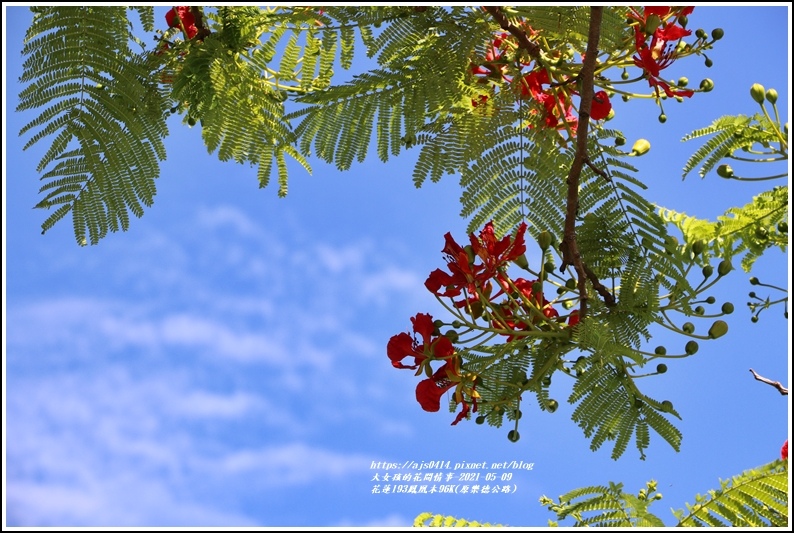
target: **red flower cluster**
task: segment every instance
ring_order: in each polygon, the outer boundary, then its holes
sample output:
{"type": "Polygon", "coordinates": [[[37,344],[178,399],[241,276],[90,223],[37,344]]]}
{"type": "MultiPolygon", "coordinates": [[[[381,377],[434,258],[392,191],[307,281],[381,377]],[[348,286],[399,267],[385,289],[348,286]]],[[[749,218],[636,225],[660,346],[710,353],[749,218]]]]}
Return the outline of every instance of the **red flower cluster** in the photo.
{"type": "Polygon", "coordinates": [[[431,273],[425,283],[426,288],[436,296],[453,298],[466,291],[470,299],[456,302],[457,307],[463,307],[469,301],[478,299],[477,290],[486,290],[487,282],[495,276],[499,275],[504,266],[524,254],[526,250],[524,239],[527,226],[523,222],[519,227],[515,241],[508,235],[497,241],[494,230],[493,223],[489,222],[485,226],[477,239],[474,234],[470,235],[470,246],[463,247],[456,242],[449,232],[445,236],[446,243],[442,251],[447,257],[447,264],[450,274],[438,268],[431,273]],[[481,258],[482,264],[475,264],[476,258],[481,258]]]}
{"type": "MultiPolygon", "coordinates": [[[[455,379],[459,374],[456,368],[456,359],[454,348],[449,338],[443,335],[433,338],[434,326],[432,316],[428,314],[419,313],[411,319],[414,332],[423,338],[420,344],[415,337],[403,332],[392,337],[387,344],[387,354],[395,368],[416,369],[427,359],[436,360],[444,360],[444,364],[429,377],[420,381],[416,388],[416,399],[424,410],[430,412],[436,412],[440,410],[440,397],[460,381],[455,379]],[[409,366],[401,362],[407,357],[414,357],[414,364],[409,366]]],[[[470,409],[469,404],[463,401],[461,393],[456,393],[457,402],[463,404],[463,408],[451,425],[455,425],[468,415],[470,409]]],[[[472,400],[474,413],[477,408],[475,396],[472,400]]]]}
{"type": "Polygon", "coordinates": [[[787,439],[781,449],[781,457],[783,461],[787,461],[788,457],[788,441],[787,439]]]}
{"type": "MultiPolygon", "coordinates": [[[[564,91],[556,91],[550,87],[544,90],[542,84],[551,85],[548,73],[545,69],[541,68],[525,75],[521,80],[519,98],[524,99],[531,98],[543,106],[545,111],[544,118],[544,126],[552,128],[558,128],[560,118],[574,130],[578,123],[578,118],[575,114],[569,98],[564,91]]],[[[595,93],[591,107],[590,116],[593,120],[602,120],[608,116],[612,108],[608,94],[603,90],[595,93]]]]}
{"type": "Polygon", "coordinates": [[[669,84],[660,78],[660,71],[668,67],[677,57],[675,42],[686,36],[691,35],[691,31],[677,25],[679,17],[688,15],[693,11],[694,7],[681,8],[675,12],[670,6],[649,6],[644,9],[643,15],[631,7],[628,17],[638,22],[634,27],[635,35],[635,47],[638,53],[633,59],[636,66],[643,69],[648,77],[649,85],[657,91],[660,87],[668,97],[677,96],[690,97],[695,93],[691,90],[675,90],[670,88],[669,84]],[[652,35],[650,44],[646,43],[648,34],[652,35]]]}
{"type": "Polygon", "coordinates": [[[183,27],[188,39],[192,39],[199,31],[195,25],[195,19],[191,11],[190,6],[178,6],[168,11],[165,16],[168,26],[172,28],[179,28],[183,27]]]}

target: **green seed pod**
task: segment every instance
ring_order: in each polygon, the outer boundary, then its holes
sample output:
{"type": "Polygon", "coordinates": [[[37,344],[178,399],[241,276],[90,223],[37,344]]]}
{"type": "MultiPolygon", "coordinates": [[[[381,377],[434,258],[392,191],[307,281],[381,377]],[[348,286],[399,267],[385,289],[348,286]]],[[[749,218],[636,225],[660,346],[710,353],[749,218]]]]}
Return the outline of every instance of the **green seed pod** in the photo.
{"type": "Polygon", "coordinates": [[[685,333],[689,334],[693,334],[695,330],[695,328],[694,324],[690,322],[687,322],[683,324],[682,329],[685,333]]]}
{"type": "Polygon", "coordinates": [[[774,105],[776,102],[778,98],[778,94],[776,90],[771,88],[770,89],[766,91],[766,98],[770,103],[774,105]]]}
{"type": "Polygon", "coordinates": [[[649,151],[651,147],[650,142],[645,139],[638,139],[634,144],[632,148],[631,155],[635,156],[639,156],[643,155],[649,151]]]}
{"type": "Polygon", "coordinates": [[[717,173],[719,177],[726,178],[730,178],[734,176],[734,172],[731,166],[727,164],[723,164],[717,167],[717,173]]]}
{"type": "Polygon", "coordinates": [[[666,348],[663,346],[659,346],[655,348],[655,354],[660,355],[666,355],[666,348]]]}
{"type": "Polygon", "coordinates": [[[482,415],[481,415],[477,417],[476,416],[475,423],[480,425],[485,423],[484,422],[486,421],[486,417],[482,415]]]}
{"type": "Polygon", "coordinates": [[[690,355],[694,355],[698,350],[699,346],[697,342],[693,340],[690,340],[685,346],[685,350],[686,354],[690,355]]]}
{"type": "Polygon", "coordinates": [[[753,100],[759,104],[763,104],[765,97],[765,90],[764,86],[758,83],[756,83],[751,86],[750,93],[753,100]]]}
{"type": "Polygon", "coordinates": [[[658,364],[657,367],[657,373],[661,374],[666,373],[667,369],[668,369],[666,364],[658,364]]]}
{"type": "Polygon", "coordinates": [[[538,235],[537,240],[539,245],[541,249],[545,251],[551,244],[553,240],[553,237],[549,231],[543,231],[538,235]]]}
{"type": "Polygon", "coordinates": [[[508,434],[508,439],[512,442],[516,442],[518,441],[520,437],[519,433],[515,430],[511,430],[508,434]]]}
{"type": "Polygon", "coordinates": [[[721,320],[716,320],[712,325],[708,332],[709,337],[713,339],[719,338],[727,333],[728,329],[728,325],[725,321],[721,320]]]}
{"type": "Polygon", "coordinates": [[[714,89],[714,84],[712,80],[708,78],[705,79],[700,82],[700,87],[701,91],[705,92],[709,92],[714,89]]]}
{"type": "Polygon", "coordinates": [[[718,266],[717,271],[719,276],[724,276],[728,274],[733,268],[731,262],[727,259],[720,262],[718,266]]]}
{"type": "Polygon", "coordinates": [[[703,267],[702,272],[704,276],[704,278],[706,278],[710,277],[713,273],[713,268],[711,265],[707,265],[703,267]]]}
{"type": "Polygon", "coordinates": [[[557,401],[552,399],[553,400],[549,400],[546,406],[546,408],[550,413],[554,413],[557,410],[559,405],[557,401]]]}

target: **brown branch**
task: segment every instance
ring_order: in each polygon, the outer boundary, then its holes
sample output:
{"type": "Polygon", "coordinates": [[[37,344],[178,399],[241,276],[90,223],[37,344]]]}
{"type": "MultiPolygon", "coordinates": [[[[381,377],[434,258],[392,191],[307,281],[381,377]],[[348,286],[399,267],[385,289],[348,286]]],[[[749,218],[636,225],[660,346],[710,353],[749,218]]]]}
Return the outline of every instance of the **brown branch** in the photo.
{"type": "MultiPolygon", "coordinates": [[[[592,5],[587,46],[585,56],[580,74],[581,84],[579,118],[576,134],[576,150],[566,182],[568,186],[566,215],[563,239],[560,248],[562,255],[562,271],[569,265],[574,267],[578,275],[578,287],[580,298],[579,317],[584,318],[587,314],[587,304],[588,300],[586,284],[588,277],[596,280],[595,287],[603,287],[598,292],[603,296],[607,291],[591,271],[589,276],[580,254],[576,239],[576,213],[578,204],[579,184],[583,166],[587,160],[587,140],[591,106],[594,94],[594,77],[603,7],[592,5]]],[[[615,299],[609,294],[613,304],[615,299]]]]}
{"type": "Polygon", "coordinates": [[[496,6],[482,6],[485,11],[492,15],[501,28],[514,36],[518,40],[519,47],[527,51],[532,58],[537,59],[540,57],[540,46],[530,41],[525,31],[518,27],[510,23],[500,7],[496,6]]]}
{"type": "Polygon", "coordinates": [[[781,395],[788,395],[788,390],[779,382],[768,379],[763,377],[758,374],[752,369],[749,370],[753,375],[756,380],[763,382],[774,387],[779,391],[781,395]]]}
{"type": "Polygon", "coordinates": [[[604,300],[605,304],[608,306],[613,306],[617,304],[613,295],[606,286],[603,285],[595,274],[586,264],[582,263],[586,275],[592,284],[594,288],[604,300]]]}
{"type": "Polygon", "coordinates": [[[607,173],[596,166],[591,162],[589,158],[585,159],[585,163],[593,172],[607,181],[611,181],[607,173]]]}
{"type": "Polygon", "coordinates": [[[200,9],[196,6],[191,6],[191,14],[193,15],[198,32],[194,38],[198,41],[202,41],[212,33],[210,29],[206,27],[204,23],[202,14],[200,9]]]}

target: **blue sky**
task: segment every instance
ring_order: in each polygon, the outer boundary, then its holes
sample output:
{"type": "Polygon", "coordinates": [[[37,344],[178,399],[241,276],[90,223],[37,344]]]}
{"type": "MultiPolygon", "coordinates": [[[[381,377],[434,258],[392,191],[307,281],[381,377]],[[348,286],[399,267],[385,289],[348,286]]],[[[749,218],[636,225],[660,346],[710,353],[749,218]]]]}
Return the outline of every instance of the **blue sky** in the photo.
{"type": "MultiPolygon", "coordinates": [[[[76,247],[69,219],[41,236],[36,167],[45,145],[23,152],[18,132],[36,113],[16,113],[23,36],[31,18],[28,8],[4,6],[4,161],[3,165],[4,327],[4,521],[11,526],[407,526],[423,511],[514,525],[543,525],[554,516],[537,503],[542,494],[554,498],[576,487],[622,480],[633,493],[655,478],[664,497],[654,508],[667,523],[674,521],[671,513],[727,477],[775,459],[788,434],[789,404],[774,389],[753,380],[748,368],[788,384],[790,344],[781,308],[773,308],[752,325],[746,306],[749,276],[737,270],[721,282],[712,295],[735,304],[728,336],[702,344],[697,356],[670,363],[668,373],[640,383],[651,396],[671,400],[682,415],[683,447],[679,454],[653,434],[646,462],[631,447],[619,461],[610,460],[610,445],[595,453],[570,418],[569,383],[554,383],[561,408],[553,414],[526,409],[521,422],[521,441],[509,443],[506,430],[465,422],[451,427],[452,413],[424,413],[414,398],[417,377],[392,368],[384,350],[389,337],[410,328],[409,318],[422,311],[441,315],[441,307],[422,285],[429,272],[442,266],[443,233],[465,239],[466,221],[459,217],[459,185],[453,175],[415,190],[410,177],[416,153],[408,152],[384,165],[374,156],[345,174],[314,160],[312,177],[294,167],[287,199],[277,199],[275,186],[260,191],[253,168],[219,162],[203,148],[198,128],[188,129],[173,119],[154,206],[125,233],[111,234],[97,246],[76,247]],[[372,494],[373,462],[433,461],[478,462],[534,462],[533,471],[513,471],[514,494],[372,494]]],[[[748,90],[754,81],[779,90],[781,113],[789,116],[790,6],[769,7],[698,7],[690,17],[691,27],[724,28],[725,36],[710,54],[715,66],[707,70],[696,57],[671,68],[670,77],[713,78],[715,90],[679,104],[666,103],[667,124],[659,124],[651,102],[616,103],[615,126],[629,138],[648,137],[654,148],[636,163],[653,202],[694,215],[710,218],[746,201],[770,185],[720,181],[716,176],[681,178],[681,168],[697,144],[679,142],[682,136],[724,114],[757,112],[748,90]]],[[[788,280],[786,254],[770,251],[752,274],[780,285],[788,280]]],[[[653,344],[683,345],[684,341],[661,332],[653,344]]],[[[156,21],[161,25],[166,8],[156,8],[156,21]]]]}

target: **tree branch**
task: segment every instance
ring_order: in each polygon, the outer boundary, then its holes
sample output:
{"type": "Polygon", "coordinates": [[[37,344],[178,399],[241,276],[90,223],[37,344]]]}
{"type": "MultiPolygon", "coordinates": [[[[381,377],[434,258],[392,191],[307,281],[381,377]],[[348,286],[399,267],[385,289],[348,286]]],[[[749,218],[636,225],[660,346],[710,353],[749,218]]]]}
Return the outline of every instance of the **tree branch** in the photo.
{"type": "Polygon", "coordinates": [[[779,391],[781,395],[788,395],[788,390],[779,382],[768,379],[763,377],[758,374],[752,369],[749,370],[753,375],[755,379],[762,382],[770,385],[774,387],[779,391]]]}
{"type": "Polygon", "coordinates": [[[566,182],[568,186],[567,205],[564,233],[560,248],[562,259],[561,272],[569,265],[574,267],[578,276],[578,289],[580,297],[579,317],[584,318],[587,314],[588,300],[586,283],[589,278],[595,289],[604,299],[607,305],[615,305],[614,297],[598,280],[594,273],[586,268],[581,258],[576,239],[576,213],[578,204],[579,184],[583,165],[588,163],[587,148],[587,141],[591,107],[594,94],[594,74],[600,36],[600,30],[603,7],[592,5],[587,46],[585,56],[580,74],[581,85],[579,115],[579,119],[576,134],[576,150],[566,182]]]}
{"type": "Polygon", "coordinates": [[[540,47],[536,44],[530,41],[525,31],[518,27],[510,23],[500,7],[496,6],[482,6],[485,11],[492,15],[501,28],[514,36],[518,40],[519,47],[527,51],[532,58],[537,59],[540,57],[540,47]]]}

